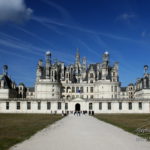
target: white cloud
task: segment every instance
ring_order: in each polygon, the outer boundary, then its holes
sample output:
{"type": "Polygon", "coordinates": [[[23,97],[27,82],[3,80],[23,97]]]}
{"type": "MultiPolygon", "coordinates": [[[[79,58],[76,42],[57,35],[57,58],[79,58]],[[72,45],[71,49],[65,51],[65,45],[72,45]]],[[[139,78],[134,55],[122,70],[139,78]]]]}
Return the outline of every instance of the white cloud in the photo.
{"type": "Polygon", "coordinates": [[[132,14],[124,13],[122,14],[121,14],[119,18],[123,20],[127,20],[132,19],[136,17],[136,15],[132,14]]]}
{"type": "Polygon", "coordinates": [[[30,18],[33,11],[31,8],[27,8],[25,4],[24,0],[0,0],[0,22],[23,22],[21,21],[26,20],[30,18]]]}
{"type": "Polygon", "coordinates": [[[135,21],[135,20],[137,17],[138,16],[133,13],[124,13],[120,15],[116,18],[116,21],[120,21],[125,23],[130,24],[134,21],[135,21]]]}

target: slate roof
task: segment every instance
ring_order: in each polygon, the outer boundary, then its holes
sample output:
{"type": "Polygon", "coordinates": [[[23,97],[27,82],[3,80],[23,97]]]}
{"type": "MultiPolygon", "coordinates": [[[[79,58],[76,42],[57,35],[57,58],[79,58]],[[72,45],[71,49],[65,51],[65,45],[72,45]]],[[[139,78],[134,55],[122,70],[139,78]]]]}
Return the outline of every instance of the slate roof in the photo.
{"type": "Polygon", "coordinates": [[[35,88],[33,87],[29,87],[28,90],[30,92],[34,92],[35,90],[35,88]]]}
{"type": "Polygon", "coordinates": [[[124,92],[126,91],[126,87],[121,87],[121,91],[124,92]]]}

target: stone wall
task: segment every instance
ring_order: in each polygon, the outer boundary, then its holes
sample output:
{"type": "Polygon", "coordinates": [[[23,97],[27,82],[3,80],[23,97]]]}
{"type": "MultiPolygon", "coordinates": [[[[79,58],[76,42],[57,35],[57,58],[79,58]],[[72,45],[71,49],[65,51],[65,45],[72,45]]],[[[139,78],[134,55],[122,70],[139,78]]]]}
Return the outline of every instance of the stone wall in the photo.
{"type": "Polygon", "coordinates": [[[60,113],[68,111],[70,112],[74,112],[76,107],[76,103],[80,105],[80,110],[82,111],[86,110],[87,111],[93,111],[96,113],[150,113],[150,99],[140,99],[136,100],[122,99],[99,99],[89,100],[78,98],[76,99],[70,100],[54,99],[48,100],[50,99],[42,99],[44,100],[36,99],[0,99],[0,113],[49,113],[47,114],[54,113],[60,113]]]}

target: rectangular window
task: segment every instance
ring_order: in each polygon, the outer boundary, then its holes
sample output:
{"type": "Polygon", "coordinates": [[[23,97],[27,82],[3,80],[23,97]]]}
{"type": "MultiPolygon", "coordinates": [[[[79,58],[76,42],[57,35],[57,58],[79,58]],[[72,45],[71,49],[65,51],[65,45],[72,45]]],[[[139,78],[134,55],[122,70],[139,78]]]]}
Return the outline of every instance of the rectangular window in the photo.
{"type": "Polygon", "coordinates": [[[142,110],[142,102],[139,102],[139,109],[142,110]]]}
{"type": "Polygon", "coordinates": [[[80,78],[78,78],[78,83],[80,83],[80,78]]]}
{"type": "Polygon", "coordinates": [[[99,102],[99,110],[102,110],[102,102],[99,102]]]}
{"type": "Polygon", "coordinates": [[[91,95],[90,98],[93,99],[93,95],[91,95]]]}
{"type": "Polygon", "coordinates": [[[129,102],[129,110],[132,110],[132,102],[129,102]]]}
{"type": "Polygon", "coordinates": [[[113,86],[111,86],[111,92],[113,92],[113,86]]]}
{"type": "Polygon", "coordinates": [[[115,92],[117,92],[117,86],[115,86],[115,92]]]}
{"type": "Polygon", "coordinates": [[[89,103],[89,110],[90,110],[94,109],[92,107],[92,103],[89,103]]]}
{"type": "Polygon", "coordinates": [[[83,93],[83,87],[81,87],[80,90],[81,93],[83,93]]]}
{"type": "Polygon", "coordinates": [[[93,93],[93,87],[90,87],[90,92],[93,93]]]}
{"type": "Polygon", "coordinates": [[[119,110],[122,110],[122,102],[119,102],[119,110]]]}
{"type": "Polygon", "coordinates": [[[87,94],[88,92],[88,86],[87,88],[87,94]]]}
{"type": "Polygon", "coordinates": [[[108,102],[108,110],[111,110],[111,102],[108,102]]]}
{"type": "Polygon", "coordinates": [[[68,103],[65,103],[65,110],[68,110],[68,103]]]}
{"type": "Polygon", "coordinates": [[[27,110],[30,110],[31,108],[31,102],[27,102],[27,110]]]}
{"type": "Polygon", "coordinates": [[[47,102],[47,110],[50,110],[51,108],[51,102],[47,102]]]}
{"type": "Polygon", "coordinates": [[[38,110],[42,109],[41,108],[41,102],[38,102],[38,110]]]}
{"type": "Polygon", "coordinates": [[[76,92],[75,91],[75,87],[72,87],[72,93],[76,92]]]}
{"type": "Polygon", "coordinates": [[[79,87],[76,87],[76,93],[79,93],[79,87]]]}
{"type": "Polygon", "coordinates": [[[62,109],[61,108],[61,102],[58,102],[58,110],[62,109]]]}
{"type": "Polygon", "coordinates": [[[9,102],[6,102],[6,110],[9,110],[9,102]]]}
{"type": "Polygon", "coordinates": [[[16,105],[16,109],[19,110],[20,110],[20,102],[17,102],[16,105]]]}

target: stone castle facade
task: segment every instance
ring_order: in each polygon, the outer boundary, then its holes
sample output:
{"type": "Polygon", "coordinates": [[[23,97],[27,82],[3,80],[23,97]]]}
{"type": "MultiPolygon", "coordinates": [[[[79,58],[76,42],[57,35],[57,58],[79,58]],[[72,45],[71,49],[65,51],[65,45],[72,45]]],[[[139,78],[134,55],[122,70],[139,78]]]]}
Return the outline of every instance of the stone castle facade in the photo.
{"type": "Polygon", "coordinates": [[[53,63],[52,60],[52,54],[48,51],[46,54],[46,59],[44,64],[42,60],[39,59],[36,72],[36,78],[35,87],[26,87],[22,82],[17,86],[9,77],[7,71],[8,67],[5,65],[3,68],[3,73],[0,77],[0,112],[11,112],[32,113],[30,112],[39,113],[61,113],[67,111],[73,111],[80,110],[93,111],[97,113],[150,113],[150,74],[147,72],[148,68],[147,64],[144,66],[145,72],[143,77],[138,79],[135,84],[131,83],[126,87],[121,87],[121,83],[119,80],[119,65],[117,61],[112,65],[110,65],[110,56],[108,52],[105,52],[102,57],[102,61],[94,64],[87,64],[87,60],[84,56],[81,60],[78,50],[77,50],[74,64],[67,65],[63,62],[57,61],[53,63]],[[11,109],[7,110],[7,106],[11,104],[12,105],[11,109]],[[23,105],[21,108],[21,104],[23,105]]]}
{"type": "Polygon", "coordinates": [[[44,67],[41,60],[39,60],[37,70],[36,77],[35,94],[35,98],[39,99],[55,98],[72,99],[80,97],[81,98],[85,99],[104,98],[120,98],[120,85],[118,71],[118,65],[117,61],[113,66],[110,66],[109,59],[109,53],[107,52],[104,53],[102,63],[99,63],[87,65],[87,62],[85,57],[83,58],[81,63],[79,51],[77,51],[75,59],[75,63],[70,65],[64,66],[66,65],[62,62],[55,62],[53,65],[51,62],[51,53],[49,52],[46,53],[46,63],[44,67]]]}

